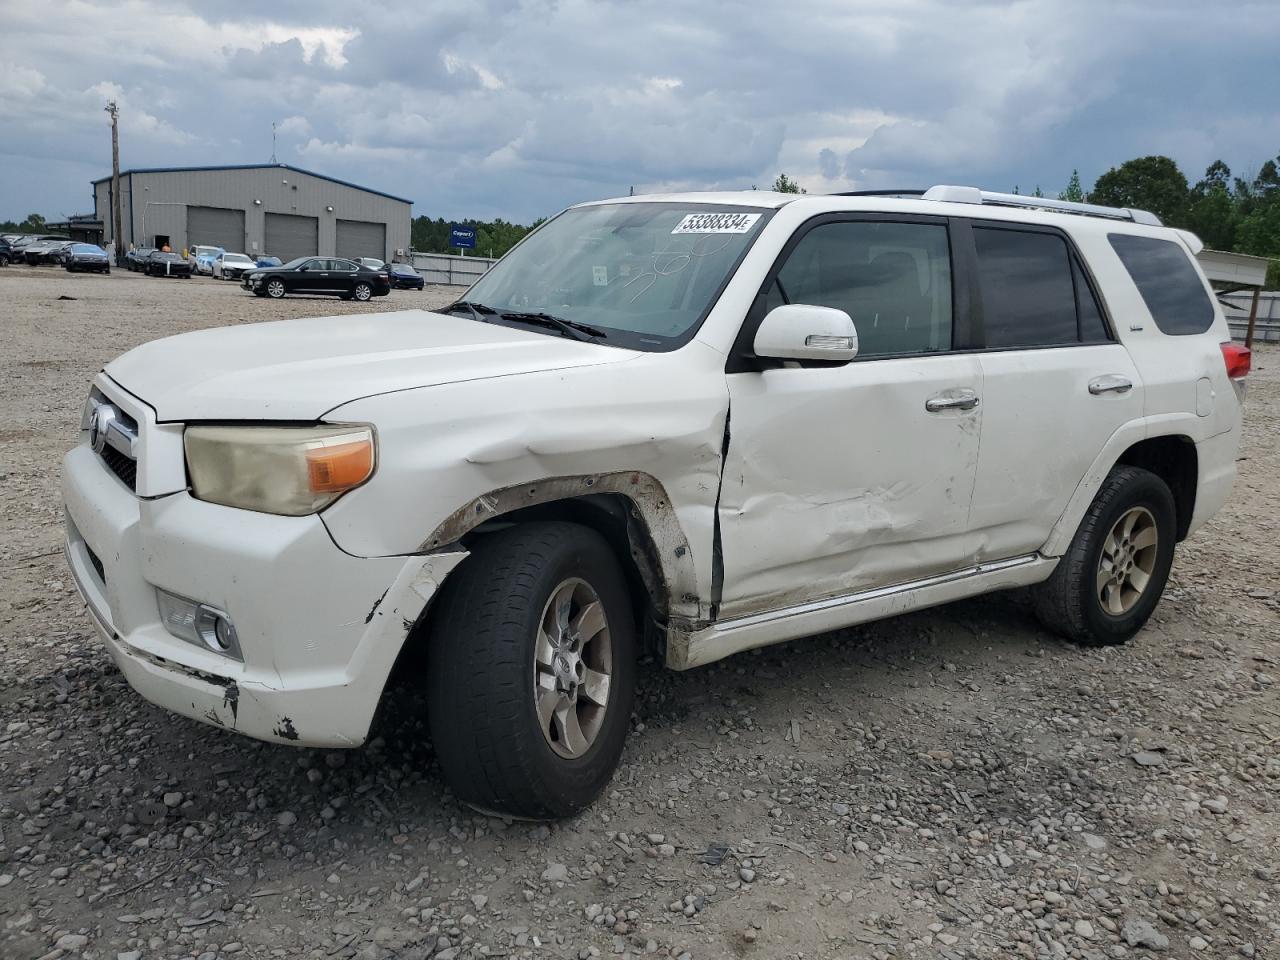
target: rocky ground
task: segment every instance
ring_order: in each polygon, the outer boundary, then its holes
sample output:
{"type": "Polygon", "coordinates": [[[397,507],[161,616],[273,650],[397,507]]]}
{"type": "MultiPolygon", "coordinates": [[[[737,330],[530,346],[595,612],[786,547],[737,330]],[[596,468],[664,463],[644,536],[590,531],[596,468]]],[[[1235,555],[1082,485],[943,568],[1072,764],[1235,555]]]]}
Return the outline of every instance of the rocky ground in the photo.
{"type": "Polygon", "coordinates": [[[397,691],[376,739],[360,751],[328,752],[264,745],[161,712],[131,692],[96,639],[62,563],[57,473],[92,375],[105,360],[144,340],[208,325],[444,303],[450,292],[400,293],[368,306],[296,298],[272,304],[216,282],[68,276],[59,271],[12,268],[0,271],[0,644],[0,950],[3,958],[590,957],[630,954],[699,958],[1275,957],[1280,934],[1280,350],[1256,352],[1240,480],[1229,508],[1179,550],[1172,583],[1152,623],[1126,648],[1084,651],[1040,631],[1019,594],[995,596],[760,651],[682,675],[646,664],[624,764],[609,794],[581,817],[551,826],[504,822],[461,808],[440,784],[414,689],[397,691]]]}

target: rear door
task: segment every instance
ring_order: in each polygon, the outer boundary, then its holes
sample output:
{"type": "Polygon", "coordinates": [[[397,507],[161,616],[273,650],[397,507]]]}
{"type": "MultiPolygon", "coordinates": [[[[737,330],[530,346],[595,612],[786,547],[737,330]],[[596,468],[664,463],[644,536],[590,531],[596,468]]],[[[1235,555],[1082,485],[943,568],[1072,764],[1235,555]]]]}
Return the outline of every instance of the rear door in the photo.
{"type": "Polygon", "coordinates": [[[1068,236],[1054,228],[974,219],[971,223],[979,308],[976,312],[983,383],[982,438],[969,524],[979,551],[976,560],[1001,559],[1032,553],[1041,547],[1092,463],[1119,426],[1143,415],[1143,385],[1127,350],[1116,340],[1094,282],[1068,236]]]}
{"type": "Polygon", "coordinates": [[[353,292],[359,271],[359,267],[355,262],[345,259],[337,259],[332,262],[332,276],[334,281],[332,289],[339,292],[348,293],[353,292]]]}

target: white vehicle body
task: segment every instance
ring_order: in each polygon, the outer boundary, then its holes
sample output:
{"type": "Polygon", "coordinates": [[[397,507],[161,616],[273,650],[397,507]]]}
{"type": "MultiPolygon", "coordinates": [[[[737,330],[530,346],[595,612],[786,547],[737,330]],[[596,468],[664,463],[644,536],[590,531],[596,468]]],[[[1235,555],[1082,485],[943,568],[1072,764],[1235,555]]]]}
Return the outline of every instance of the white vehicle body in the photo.
{"type": "Polygon", "coordinates": [[[385,261],[375,258],[357,258],[357,262],[361,265],[375,270],[379,269],[385,265],[385,261]]]}
{"type": "Polygon", "coordinates": [[[272,741],[349,747],[363,743],[391,668],[433,598],[468,554],[467,538],[485,523],[541,504],[553,508],[585,498],[623,507],[628,537],[670,668],[692,668],[743,650],[1050,577],[1103,482],[1117,462],[1155,463],[1177,444],[1185,477],[1176,478],[1180,538],[1196,530],[1225,502],[1234,477],[1242,408],[1218,346],[1230,336],[1216,300],[1209,329],[1192,337],[1162,333],[1109,239],[1115,235],[1157,238],[1188,248],[1190,235],[1128,220],[947,200],[750,193],[633,198],[609,203],[731,204],[759,212],[763,224],[691,337],[676,349],[650,351],[564,339],[543,331],[484,324],[464,315],[409,311],[212,329],[145,344],[108,364],[93,386],[117,417],[95,452],[89,433],[66,457],[64,481],[70,566],[113,656],[139,693],[172,711],[272,741]],[[768,276],[800,233],[824,218],[923,218],[953,231],[979,225],[1040,229],[1064,238],[1091,276],[1110,326],[1105,342],[1019,349],[963,349],[818,366],[784,362],[757,371],[734,368],[735,345],[768,276]],[[316,514],[280,516],[197,500],[188,478],[183,439],[188,425],[212,421],[373,425],[378,465],[368,481],[316,514]],[[197,601],[234,618],[242,661],[177,638],[160,622],[156,590],[197,601]]]}
{"type": "Polygon", "coordinates": [[[256,269],[256,261],[242,253],[222,252],[212,260],[211,275],[217,279],[240,279],[244,273],[256,269]]]}
{"type": "Polygon", "coordinates": [[[211,274],[211,265],[214,258],[219,254],[223,252],[223,248],[209,245],[196,245],[188,249],[187,257],[195,273],[211,274]]]}

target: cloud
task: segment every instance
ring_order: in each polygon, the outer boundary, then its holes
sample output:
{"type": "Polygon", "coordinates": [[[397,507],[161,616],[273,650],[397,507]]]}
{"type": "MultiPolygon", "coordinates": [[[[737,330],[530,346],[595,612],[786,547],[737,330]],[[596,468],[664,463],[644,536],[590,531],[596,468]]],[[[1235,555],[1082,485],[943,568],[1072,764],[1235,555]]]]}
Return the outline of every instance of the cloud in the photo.
{"type": "Polygon", "coordinates": [[[1232,0],[1214,9],[1219,22],[1248,22],[1249,30],[1206,30],[1204,4],[1181,0],[1134,6],[1099,0],[803,0],[786,8],[721,0],[676,6],[655,0],[443,0],[370,8],[336,0],[279,0],[245,10],[184,0],[51,0],[6,6],[0,40],[0,110],[7,177],[0,179],[0,218],[84,205],[88,180],[110,166],[103,101],[113,96],[121,105],[122,160],[127,165],[239,163],[267,160],[275,121],[278,158],[417,200],[417,212],[438,216],[497,216],[527,221],[578,201],[640,190],[763,187],[783,170],[812,192],[964,182],[1000,189],[1062,186],[1075,167],[1088,182],[1114,163],[1152,152],[1169,152],[1192,179],[1218,156],[1241,169],[1275,154],[1276,111],[1262,83],[1280,39],[1280,22],[1250,1],[1232,0]]]}

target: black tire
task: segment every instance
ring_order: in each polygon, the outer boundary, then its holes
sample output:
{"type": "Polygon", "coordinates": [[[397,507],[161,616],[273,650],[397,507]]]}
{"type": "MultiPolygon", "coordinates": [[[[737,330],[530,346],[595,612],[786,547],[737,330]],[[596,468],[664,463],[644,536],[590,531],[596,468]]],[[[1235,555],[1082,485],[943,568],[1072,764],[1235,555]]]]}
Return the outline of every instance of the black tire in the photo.
{"type": "Polygon", "coordinates": [[[278,278],[269,278],[264,285],[264,289],[268,297],[275,299],[282,299],[286,294],[286,289],[284,281],[278,278]]]}
{"type": "Polygon", "coordinates": [[[1172,494],[1162,478],[1142,468],[1118,466],[1105,479],[1074,537],[1051,577],[1032,591],[1036,616],[1046,628],[1084,646],[1104,646],[1120,644],[1132,638],[1148,620],[1161,598],[1172,565],[1176,536],[1176,510],[1172,494]],[[1105,610],[1098,586],[1099,568],[1106,540],[1119,520],[1133,508],[1145,508],[1154,520],[1157,536],[1152,571],[1136,602],[1126,611],[1116,615],[1105,610]]]}
{"type": "Polygon", "coordinates": [[[568,817],[589,805],[609,782],[619,761],[630,720],[635,681],[635,627],[627,584],[610,547],[596,531],[573,523],[541,522],[522,525],[479,539],[467,560],[451,575],[431,615],[432,636],[427,669],[429,719],[435,748],[446,780],[461,800],[485,811],[532,819],[568,817]],[[597,595],[604,609],[612,654],[607,702],[594,739],[581,755],[570,759],[555,752],[540,727],[535,692],[535,649],[540,622],[552,593],[569,580],[582,581],[597,595]]]}
{"type": "Polygon", "coordinates": [[[371,285],[365,282],[359,282],[353,287],[352,294],[355,300],[362,302],[366,302],[372,299],[373,293],[371,285]]]}

